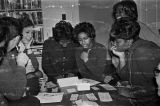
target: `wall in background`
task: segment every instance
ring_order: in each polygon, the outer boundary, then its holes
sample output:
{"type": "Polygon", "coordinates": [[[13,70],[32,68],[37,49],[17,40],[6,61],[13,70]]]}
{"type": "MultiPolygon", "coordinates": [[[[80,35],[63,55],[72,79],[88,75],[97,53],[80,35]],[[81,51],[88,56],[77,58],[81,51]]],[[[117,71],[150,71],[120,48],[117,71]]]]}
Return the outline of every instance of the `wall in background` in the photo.
{"type": "Polygon", "coordinates": [[[79,5],[78,0],[42,0],[42,7],[43,15],[44,31],[44,37],[45,41],[48,37],[52,36],[52,27],[54,27],[56,23],[60,21],[61,19],[62,21],[62,14],[66,14],[66,21],[72,22],[71,23],[73,26],[79,22],[79,5]]]}
{"type": "Polygon", "coordinates": [[[96,36],[97,34],[96,41],[101,43],[105,45],[107,47],[109,35],[110,27],[113,22],[112,21],[112,15],[111,17],[112,12],[112,8],[114,4],[115,3],[120,0],[79,0],[80,5],[79,8],[79,18],[80,22],[86,21],[92,23],[94,26],[96,30],[96,36]]]}

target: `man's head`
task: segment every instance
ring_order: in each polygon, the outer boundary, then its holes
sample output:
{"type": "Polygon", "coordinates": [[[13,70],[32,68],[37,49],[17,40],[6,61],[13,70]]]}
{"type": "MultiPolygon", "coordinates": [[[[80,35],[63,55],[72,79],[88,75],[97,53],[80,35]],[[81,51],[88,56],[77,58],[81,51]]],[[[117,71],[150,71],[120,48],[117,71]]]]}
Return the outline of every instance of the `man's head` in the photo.
{"type": "Polygon", "coordinates": [[[123,17],[127,17],[131,19],[129,20],[136,21],[137,21],[138,17],[137,5],[136,4],[133,0],[123,0],[125,1],[121,1],[117,3],[113,6],[113,11],[112,16],[114,20],[117,20],[123,17]]]}
{"type": "Polygon", "coordinates": [[[59,21],[61,22],[58,22],[55,26],[53,30],[53,36],[58,43],[59,41],[59,45],[60,43],[63,47],[67,47],[67,46],[71,41],[73,38],[73,29],[72,25],[68,22],[64,21],[59,21]]]}
{"type": "Polygon", "coordinates": [[[83,48],[90,48],[92,44],[92,40],[93,42],[96,36],[94,27],[91,23],[83,22],[78,24],[77,24],[74,29],[74,32],[75,38],[83,48]]]}
{"type": "Polygon", "coordinates": [[[125,20],[124,18],[124,21],[122,17],[120,20],[114,22],[114,24],[112,26],[110,33],[110,37],[112,42],[114,42],[117,47],[118,50],[120,51],[124,51],[128,49],[129,49],[133,42],[139,38],[140,26],[138,22],[129,20],[125,20]]]}

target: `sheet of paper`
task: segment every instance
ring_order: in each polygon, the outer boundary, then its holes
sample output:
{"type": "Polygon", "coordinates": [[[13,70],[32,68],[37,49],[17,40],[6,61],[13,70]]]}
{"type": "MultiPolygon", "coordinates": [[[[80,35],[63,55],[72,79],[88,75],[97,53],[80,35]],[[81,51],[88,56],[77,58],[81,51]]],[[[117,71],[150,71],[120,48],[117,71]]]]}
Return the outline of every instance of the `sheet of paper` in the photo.
{"type": "Polygon", "coordinates": [[[96,102],[90,101],[83,101],[82,104],[82,106],[99,106],[96,102]]]}
{"type": "Polygon", "coordinates": [[[89,83],[91,87],[92,86],[95,85],[100,83],[100,82],[95,80],[84,78],[80,80],[83,82],[81,83],[85,82],[83,83],[89,83]]]}
{"type": "Polygon", "coordinates": [[[108,102],[112,101],[112,99],[109,93],[107,92],[98,92],[98,95],[101,102],[108,102]]]}
{"type": "Polygon", "coordinates": [[[68,77],[70,78],[65,78],[57,79],[57,81],[60,87],[74,86],[75,85],[78,83],[79,83],[79,81],[78,77],[68,77]]]}
{"type": "Polygon", "coordinates": [[[94,86],[92,87],[91,88],[96,91],[99,90],[101,90],[97,87],[94,86]]]}
{"type": "Polygon", "coordinates": [[[40,101],[40,103],[50,103],[61,102],[63,98],[64,93],[40,93],[36,96],[40,101]]]}
{"type": "Polygon", "coordinates": [[[82,106],[82,100],[80,99],[76,101],[75,102],[77,106],[82,106]]]}
{"type": "Polygon", "coordinates": [[[98,84],[101,86],[106,90],[117,90],[117,89],[109,84],[98,84]]]}
{"type": "Polygon", "coordinates": [[[72,93],[77,92],[76,89],[72,88],[71,89],[67,89],[68,94],[69,93],[72,93]]]}
{"type": "Polygon", "coordinates": [[[72,94],[70,98],[70,101],[74,101],[78,99],[78,94],[72,94]]]}
{"type": "Polygon", "coordinates": [[[95,101],[98,100],[94,94],[92,93],[88,93],[90,94],[86,94],[87,98],[91,101],[95,101]]]}
{"type": "Polygon", "coordinates": [[[78,92],[79,91],[91,90],[90,89],[90,85],[91,84],[82,82],[77,84],[76,84],[78,92]]]}
{"type": "Polygon", "coordinates": [[[75,101],[76,105],[79,106],[99,106],[96,102],[88,101],[84,101],[80,99],[80,100],[75,101]]]}

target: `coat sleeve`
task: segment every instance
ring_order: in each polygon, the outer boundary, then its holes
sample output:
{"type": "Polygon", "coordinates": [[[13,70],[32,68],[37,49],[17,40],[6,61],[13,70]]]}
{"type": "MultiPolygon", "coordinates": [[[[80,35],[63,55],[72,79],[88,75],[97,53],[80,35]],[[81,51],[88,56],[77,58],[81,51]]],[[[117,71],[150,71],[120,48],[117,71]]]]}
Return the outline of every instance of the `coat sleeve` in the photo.
{"type": "Polygon", "coordinates": [[[48,76],[50,72],[52,72],[53,69],[51,63],[50,64],[49,52],[50,48],[49,47],[49,43],[48,42],[44,42],[42,54],[42,68],[45,74],[48,76]]]}
{"type": "Polygon", "coordinates": [[[160,61],[160,49],[156,48],[140,48],[136,50],[135,57],[137,57],[133,59],[135,59],[135,62],[138,68],[138,72],[140,72],[142,76],[141,75],[141,79],[142,77],[146,79],[144,80],[146,81],[140,80],[143,81],[143,85],[146,86],[153,83],[152,81],[154,76],[154,72],[153,72],[155,68],[156,66],[157,68],[157,66],[160,61]]]}

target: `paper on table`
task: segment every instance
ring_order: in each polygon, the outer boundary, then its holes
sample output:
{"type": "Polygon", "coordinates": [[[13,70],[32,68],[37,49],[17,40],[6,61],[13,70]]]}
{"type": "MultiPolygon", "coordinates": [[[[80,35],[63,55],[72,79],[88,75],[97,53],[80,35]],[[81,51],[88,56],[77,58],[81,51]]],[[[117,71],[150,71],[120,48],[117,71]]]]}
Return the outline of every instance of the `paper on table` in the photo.
{"type": "Polygon", "coordinates": [[[57,81],[60,87],[74,86],[75,85],[78,83],[79,83],[79,81],[78,77],[68,77],[70,78],[65,78],[57,79],[57,81]]]}
{"type": "Polygon", "coordinates": [[[109,84],[100,84],[100,87],[101,85],[104,89],[109,90],[117,90],[117,89],[109,84]]]}
{"type": "Polygon", "coordinates": [[[82,104],[82,106],[99,106],[96,102],[90,101],[83,101],[82,104]]]}
{"type": "Polygon", "coordinates": [[[50,103],[61,102],[63,98],[63,94],[65,93],[40,93],[36,96],[40,101],[40,103],[50,103]]]}
{"type": "Polygon", "coordinates": [[[99,106],[96,102],[88,101],[77,100],[76,102],[75,100],[76,105],[79,106],[99,106]]]}
{"type": "Polygon", "coordinates": [[[68,89],[67,90],[68,93],[72,93],[77,92],[76,89],[72,88],[68,89]]]}
{"type": "Polygon", "coordinates": [[[90,84],[88,83],[80,82],[82,83],[77,83],[76,86],[77,86],[77,90],[80,91],[90,90],[90,84]]]}
{"type": "Polygon", "coordinates": [[[100,82],[95,80],[84,78],[80,80],[85,83],[89,83],[91,87],[92,86],[95,85],[100,83],[100,82]]]}
{"type": "Polygon", "coordinates": [[[109,93],[107,92],[98,92],[98,96],[99,96],[101,102],[108,102],[113,101],[109,93]]]}

